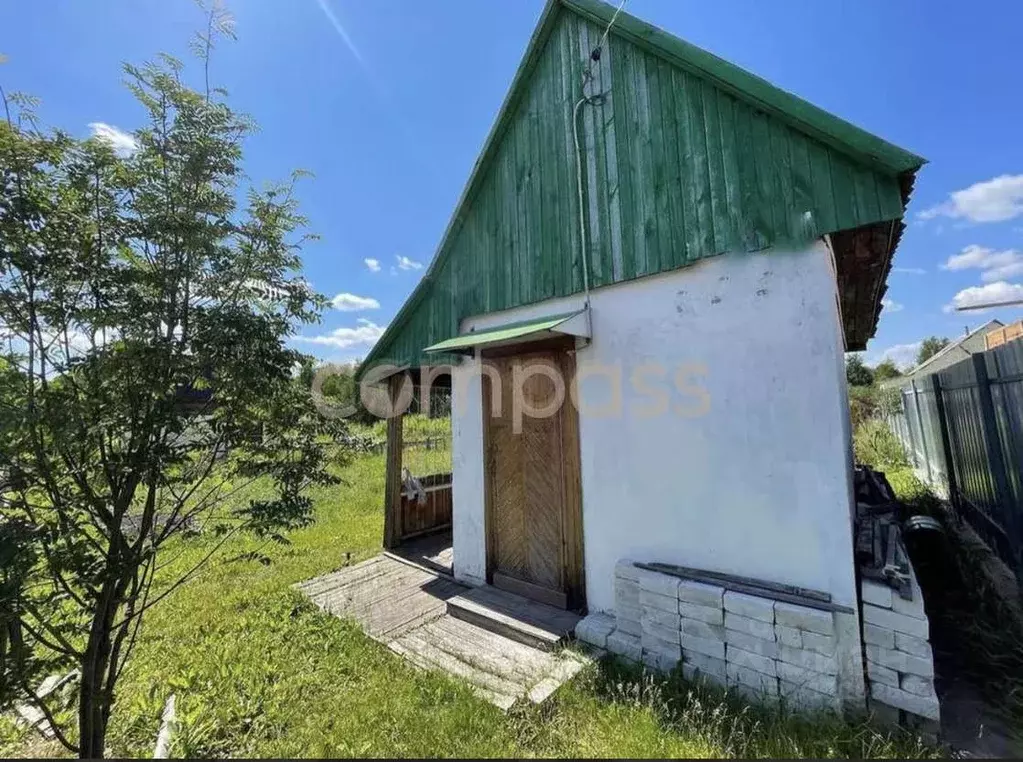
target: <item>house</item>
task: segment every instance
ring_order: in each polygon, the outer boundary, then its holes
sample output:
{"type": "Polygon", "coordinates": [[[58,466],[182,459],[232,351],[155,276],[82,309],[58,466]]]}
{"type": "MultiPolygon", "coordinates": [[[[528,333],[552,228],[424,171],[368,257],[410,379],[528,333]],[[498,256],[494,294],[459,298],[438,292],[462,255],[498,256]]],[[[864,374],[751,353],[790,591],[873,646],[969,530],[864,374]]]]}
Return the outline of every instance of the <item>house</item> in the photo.
{"type": "Polygon", "coordinates": [[[979,352],[983,352],[987,349],[986,338],[989,333],[1003,327],[1003,322],[993,319],[954,341],[950,342],[944,347],[922,363],[909,370],[905,375],[894,380],[896,386],[901,386],[910,381],[922,379],[931,374],[949,367],[979,352]]]}
{"type": "MultiPolygon", "coordinates": [[[[852,459],[843,352],[863,349],[875,330],[915,173],[925,161],[627,13],[593,0],[549,1],[427,273],[362,365],[363,382],[386,385],[397,402],[410,384],[452,384],[454,577],[475,585],[492,585],[550,604],[618,618],[625,649],[643,657],[650,649],[622,624],[626,609],[663,627],[665,653],[680,645],[672,584],[633,563],[656,562],[752,582],[754,590],[803,591],[820,604],[792,621],[812,628],[816,611],[828,611],[830,653],[819,674],[862,703],[863,669],[853,551],[852,459]],[[665,611],[642,609],[640,593],[665,611]]],[[[756,635],[765,623],[775,651],[775,598],[760,607],[735,584],[707,585],[718,606],[679,597],[681,607],[707,608],[708,641],[729,615],[756,635]]],[[[398,446],[389,458],[386,532],[392,541],[400,487],[398,446]]],[[[725,677],[724,644],[685,658],[725,677]]],[[[728,667],[728,679],[747,680],[747,666],[728,667]]]]}
{"type": "Polygon", "coordinates": [[[1005,325],[995,326],[985,334],[985,350],[988,350],[1023,337],[1023,319],[1006,326],[1005,325]]]}

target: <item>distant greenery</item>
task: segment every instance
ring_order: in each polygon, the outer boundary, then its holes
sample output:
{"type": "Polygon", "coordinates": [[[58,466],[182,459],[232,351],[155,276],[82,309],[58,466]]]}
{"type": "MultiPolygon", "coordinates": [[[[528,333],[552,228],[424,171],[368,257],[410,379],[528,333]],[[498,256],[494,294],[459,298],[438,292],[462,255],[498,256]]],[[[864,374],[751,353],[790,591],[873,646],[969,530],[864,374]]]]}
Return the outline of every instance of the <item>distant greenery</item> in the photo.
{"type": "Polygon", "coordinates": [[[899,388],[871,386],[853,386],[849,388],[849,396],[850,414],[854,428],[873,419],[889,417],[900,409],[901,401],[899,388]]]}
{"type": "MultiPolygon", "coordinates": [[[[172,744],[172,757],[391,757],[937,757],[939,753],[904,733],[880,734],[862,723],[847,723],[830,716],[797,718],[746,707],[743,701],[687,683],[678,676],[655,677],[615,661],[600,664],[574,679],[540,707],[520,706],[506,714],[474,695],[463,681],[419,670],[365,635],[353,624],[315,610],[290,585],[365,559],[381,551],[384,457],[364,456],[337,474],[344,483],[313,489],[317,522],[292,534],[289,547],[240,536],[229,539],[218,559],[191,583],[175,591],[146,621],[134,657],[120,682],[108,740],[112,755],[150,757],[167,695],[176,693],[181,727],[172,744]]],[[[211,546],[215,538],[202,536],[178,541],[179,558],[157,574],[156,589],[161,590],[211,546]]],[[[56,750],[0,719],[0,758],[20,753],[49,754],[56,750]]],[[[253,485],[238,502],[257,497],[264,486],[253,485]]]]}
{"type": "MultiPolygon", "coordinates": [[[[406,414],[403,421],[403,437],[405,441],[411,441],[431,438],[451,436],[451,417],[430,418],[421,414],[406,414]]],[[[382,441],[386,439],[387,420],[377,419],[372,425],[364,428],[354,426],[354,430],[377,441],[382,441]]]]}
{"type": "Polygon", "coordinates": [[[937,353],[949,344],[950,340],[945,337],[930,336],[922,341],[917,357],[917,365],[921,364],[937,353]]]}
{"type": "Polygon", "coordinates": [[[884,360],[873,368],[873,374],[874,382],[876,383],[900,377],[904,375],[891,360],[884,360]]]}
{"type": "Polygon", "coordinates": [[[892,469],[901,469],[910,467],[902,444],[884,421],[873,418],[858,423],[854,431],[854,450],[857,463],[869,465],[886,472],[892,469]]]}
{"type": "Polygon", "coordinates": [[[868,386],[872,384],[874,380],[873,371],[865,365],[859,354],[849,354],[846,358],[846,370],[847,382],[850,387],[864,386],[868,386]]]}

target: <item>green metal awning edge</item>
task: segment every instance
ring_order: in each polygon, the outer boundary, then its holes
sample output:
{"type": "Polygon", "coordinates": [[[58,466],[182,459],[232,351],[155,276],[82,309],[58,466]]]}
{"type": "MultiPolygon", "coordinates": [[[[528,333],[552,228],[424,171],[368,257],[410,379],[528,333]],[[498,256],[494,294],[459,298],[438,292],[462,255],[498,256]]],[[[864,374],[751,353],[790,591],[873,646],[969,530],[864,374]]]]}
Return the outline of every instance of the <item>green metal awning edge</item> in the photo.
{"type": "Polygon", "coordinates": [[[558,331],[557,329],[576,317],[586,314],[588,310],[584,309],[566,313],[496,326],[488,329],[462,334],[426,347],[422,353],[465,353],[481,347],[538,340],[549,337],[551,333],[588,337],[589,331],[582,332],[574,331],[558,331]]]}

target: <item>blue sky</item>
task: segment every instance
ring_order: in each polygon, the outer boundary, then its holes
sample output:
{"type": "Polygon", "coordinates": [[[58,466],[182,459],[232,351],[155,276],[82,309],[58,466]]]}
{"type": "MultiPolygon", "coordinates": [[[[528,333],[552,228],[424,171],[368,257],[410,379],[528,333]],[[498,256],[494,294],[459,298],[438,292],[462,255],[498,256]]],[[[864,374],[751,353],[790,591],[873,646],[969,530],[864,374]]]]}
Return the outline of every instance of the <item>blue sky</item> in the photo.
{"type": "MultiPolygon", "coordinates": [[[[233,106],[254,116],[262,129],[246,146],[246,170],[254,180],[283,179],[296,167],[315,173],[299,190],[303,210],[322,239],[304,249],[305,272],[317,290],[340,298],[321,325],[306,327],[303,348],[332,361],[363,355],[413,288],[431,259],[541,11],[544,0],[227,0],[239,39],[214,52],[213,78],[230,91],[233,106]]],[[[629,0],[626,10],[723,57],[931,161],[919,174],[879,329],[866,354],[869,361],[888,355],[906,363],[920,338],[932,334],[956,336],[994,316],[1006,321],[1023,317],[1021,307],[981,313],[949,313],[953,300],[1023,297],[1023,101],[1021,97],[1023,5],[1015,0],[937,3],[927,0],[859,0],[855,3],[808,0],[629,0]]],[[[203,17],[190,0],[44,0],[0,3],[0,51],[10,59],[0,70],[2,86],[39,96],[43,121],[83,135],[102,128],[131,131],[143,116],[121,83],[120,62],[143,62],[163,50],[188,59],[187,44],[203,17]]]]}

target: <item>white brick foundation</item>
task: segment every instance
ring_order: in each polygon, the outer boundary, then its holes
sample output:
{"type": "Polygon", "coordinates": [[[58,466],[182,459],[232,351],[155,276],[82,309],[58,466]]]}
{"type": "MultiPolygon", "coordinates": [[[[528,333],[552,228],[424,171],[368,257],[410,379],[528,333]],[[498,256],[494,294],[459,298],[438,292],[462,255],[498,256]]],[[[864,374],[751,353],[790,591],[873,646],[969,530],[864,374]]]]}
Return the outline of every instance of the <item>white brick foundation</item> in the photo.
{"type": "MultiPolygon", "coordinates": [[[[668,671],[680,665],[686,679],[706,679],[751,699],[771,704],[781,701],[798,710],[841,710],[838,643],[834,613],[776,601],[770,598],[731,591],[717,586],[641,569],[626,561],[619,561],[615,569],[615,616],[599,614],[589,616],[576,627],[577,637],[655,670],[668,671]]],[[[912,682],[903,687],[897,682],[891,688],[922,699],[911,691],[920,687],[912,682]]],[[[875,647],[889,643],[883,638],[875,647]]]]}
{"type": "Polygon", "coordinates": [[[939,702],[934,690],[934,671],[932,651],[928,640],[929,628],[922,595],[914,571],[910,568],[912,600],[906,600],[888,586],[865,578],[861,583],[864,649],[867,663],[868,692],[875,715],[906,725],[918,724],[918,718],[936,723],[940,720],[939,702]],[[900,711],[916,717],[899,718],[900,711]]]}

